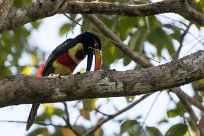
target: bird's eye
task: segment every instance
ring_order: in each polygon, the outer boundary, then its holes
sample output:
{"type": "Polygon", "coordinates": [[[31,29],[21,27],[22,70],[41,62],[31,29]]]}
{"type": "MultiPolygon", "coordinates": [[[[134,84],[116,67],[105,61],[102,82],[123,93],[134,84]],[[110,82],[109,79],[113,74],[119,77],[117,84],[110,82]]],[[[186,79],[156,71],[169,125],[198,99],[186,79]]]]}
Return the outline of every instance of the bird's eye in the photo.
{"type": "Polygon", "coordinates": [[[94,42],[94,48],[97,48],[98,46],[97,42],[95,40],[94,42]]]}

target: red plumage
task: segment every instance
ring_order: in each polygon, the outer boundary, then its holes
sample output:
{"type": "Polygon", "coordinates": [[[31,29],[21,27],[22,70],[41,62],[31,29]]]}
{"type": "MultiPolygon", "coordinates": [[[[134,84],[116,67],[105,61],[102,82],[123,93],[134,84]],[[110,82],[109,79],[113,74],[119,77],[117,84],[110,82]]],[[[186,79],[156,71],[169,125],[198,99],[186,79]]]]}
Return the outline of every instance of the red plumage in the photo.
{"type": "Polygon", "coordinates": [[[44,68],[44,64],[41,64],[36,75],[38,77],[42,77],[42,73],[44,68]]]}
{"type": "Polygon", "coordinates": [[[73,71],[74,71],[77,65],[73,60],[67,53],[63,53],[63,54],[58,56],[57,58],[57,62],[64,66],[68,67],[69,68],[73,71]]]}

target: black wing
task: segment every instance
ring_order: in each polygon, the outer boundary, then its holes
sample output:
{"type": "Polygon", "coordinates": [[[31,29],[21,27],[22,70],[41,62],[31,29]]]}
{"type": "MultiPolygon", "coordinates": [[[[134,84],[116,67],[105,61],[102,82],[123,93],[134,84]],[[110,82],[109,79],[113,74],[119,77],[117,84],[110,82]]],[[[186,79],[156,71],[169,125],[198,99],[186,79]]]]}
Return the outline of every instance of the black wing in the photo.
{"type": "Polygon", "coordinates": [[[57,57],[63,53],[68,51],[70,48],[74,47],[77,43],[76,39],[68,39],[61,44],[55,48],[49,56],[45,63],[44,68],[42,74],[42,76],[50,74],[49,72],[49,68],[51,67],[53,62],[55,61],[57,57]]]}

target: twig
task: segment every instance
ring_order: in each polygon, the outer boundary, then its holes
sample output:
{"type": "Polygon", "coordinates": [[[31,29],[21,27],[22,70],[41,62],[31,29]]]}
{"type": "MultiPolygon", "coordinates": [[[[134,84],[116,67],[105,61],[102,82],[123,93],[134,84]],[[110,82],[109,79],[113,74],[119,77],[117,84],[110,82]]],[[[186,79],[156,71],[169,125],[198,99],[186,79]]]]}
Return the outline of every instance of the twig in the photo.
{"type": "Polygon", "coordinates": [[[140,135],[140,130],[141,132],[142,127],[145,123],[150,114],[151,110],[152,110],[153,106],[161,93],[160,91],[155,98],[153,102],[152,102],[150,107],[144,120],[142,123],[142,124],[139,129],[137,133],[138,136],[140,135]]]}
{"type": "Polygon", "coordinates": [[[75,20],[74,20],[66,14],[64,12],[63,15],[75,23],[80,26],[82,26],[80,23],[75,20]]]}
{"type": "Polygon", "coordinates": [[[180,44],[178,49],[174,57],[172,58],[177,59],[178,59],[182,46],[183,48],[184,37],[187,35],[190,28],[192,24],[193,23],[189,23],[186,28],[183,32],[184,33],[180,34],[180,38],[179,43],[180,44]]]}
{"type": "Polygon", "coordinates": [[[127,47],[118,36],[113,33],[99,18],[95,15],[90,14],[88,15],[83,15],[87,18],[105,35],[106,38],[107,36],[109,40],[126,55],[134,61],[139,64],[143,67],[145,68],[153,66],[150,62],[145,59],[140,55],[127,47]]]}
{"type": "Polygon", "coordinates": [[[78,120],[81,116],[82,115],[78,115],[73,125],[74,126],[76,126],[78,120]]]}
{"type": "Polygon", "coordinates": [[[63,102],[65,112],[66,118],[62,118],[65,120],[67,127],[71,129],[75,134],[76,136],[80,136],[80,134],[74,129],[70,123],[69,112],[68,111],[68,107],[66,102],[63,102]]]}
{"type": "MultiPolygon", "coordinates": [[[[61,127],[66,127],[68,126],[59,125],[55,125],[51,123],[47,123],[39,122],[38,121],[34,123],[42,126],[48,126],[61,127]]],[[[25,124],[28,122],[26,121],[18,121],[4,120],[0,120],[0,122],[4,122],[13,123],[20,123],[25,124]]]]}
{"type": "Polygon", "coordinates": [[[172,90],[176,90],[176,94],[178,94],[179,92],[179,94],[182,98],[187,100],[187,101],[195,106],[202,111],[204,111],[204,105],[203,107],[202,103],[199,102],[195,99],[186,94],[184,91],[179,88],[175,88],[172,90]]]}
{"type": "Polygon", "coordinates": [[[66,102],[63,102],[65,114],[66,116],[65,120],[66,118],[65,122],[66,121],[67,126],[71,126],[70,123],[69,114],[68,110],[68,106],[67,106],[66,102]]]}
{"type": "Polygon", "coordinates": [[[112,115],[107,114],[102,112],[97,109],[95,109],[95,111],[103,115],[108,117],[112,115]]]}
{"type": "Polygon", "coordinates": [[[138,100],[134,102],[128,106],[114,114],[111,115],[103,119],[97,124],[95,124],[97,125],[93,127],[83,135],[81,136],[89,136],[99,128],[105,123],[119,115],[130,109],[139,103],[146,98],[152,94],[147,94],[145,95],[144,95],[138,100]]]}
{"type": "Polygon", "coordinates": [[[181,91],[177,90],[179,89],[174,89],[174,91],[172,92],[176,93],[176,94],[179,98],[183,105],[183,106],[190,115],[192,119],[193,124],[195,127],[196,129],[196,124],[198,120],[198,119],[194,111],[191,106],[191,105],[188,100],[183,97],[185,95],[180,95],[182,94],[181,91]]]}
{"type": "MultiPolygon", "coordinates": [[[[180,113],[183,119],[185,125],[188,125],[189,125],[189,123],[187,124],[186,119],[186,117],[182,114],[183,108],[184,107],[180,108],[182,107],[178,107],[178,113],[180,113]]],[[[172,97],[168,91],[169,98],[170,96],[171,101],[173,101],[176,106],[177,104],[177,103],[172,97]]],[[[191,136],[190,131],[188,128],[188,132],[189,136],[191,136]]]]}

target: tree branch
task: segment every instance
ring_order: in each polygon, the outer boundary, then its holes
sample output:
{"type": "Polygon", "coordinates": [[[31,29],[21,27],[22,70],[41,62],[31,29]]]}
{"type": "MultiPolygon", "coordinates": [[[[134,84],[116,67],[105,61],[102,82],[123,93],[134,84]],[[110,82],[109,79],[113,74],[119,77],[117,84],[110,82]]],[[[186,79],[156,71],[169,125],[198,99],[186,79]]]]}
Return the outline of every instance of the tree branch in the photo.
{"type": "Polygon", "coordinates": [[[149,94],[145,94],[147,95],[144,95],[139,99],[132,103],[126,107],[113,114],[109,115],[108,117],[104,118],[98,123],[93,127],[90,129],[84,134],[81,136],[89,136],[104,124],[110,120],[127,111],[134,107],[134,106],[138,104],[149,96],[151,95],[149,94]]]}
{"type": "Polygon", "coordinates": [[[109,38],[110,42],[111,42],[118,48],[127,56],[134,61],[139,64],[144,68],[147,68],[153,66],[150,62],[145,59],[140,55],[136,52],[128,48],[127,45],[124,44],[121,39],[110,30],[96,15],[83,15],[87,18],[96,26],[94,27],[97,27],[103,34],[104,35],[109,38]]]}
{"type": "Polygon", "coordinates": [[[74,127],[72,127],[71,123],[70,125],[70,120],[69,115],[68,106],[66,102],[63,102],[65,114],[67,116],[63,117],[63,118],[65,122],[67,127],[70,129],[71,129],[71,130],[76,136],[80,136],[81,135],[77,132],[79,131],[76,131],[74,127]]]}
{"type": "Polygon", "coordinates": [[[3,26],[8,13],[12,5],[13,1],[14,0],[4,0],[0,2],[0,30],[1,30],[3,26]]]}
{"type": "Polygon", "coordinates": [[[188,34],[189,30],[192,25],[192,23],[190,23],[186,26],[186,30],[185,28],[181,34],[180,32],[179,46],[177,51],[175,55],[174,57],[173,55],[174,60],[179,58],[179,55],[183,46],[185,36],[188,34]]]}
{"type": "Polygon", "coordinates": [[[204,136],[204,114],[202,113],[203,114],[201,118],[198,123],[198,127],[200,132],[200,136],[204,136]]]}
{"type": "Polygon", "coordinates": [[[186,99],[185,98],[183,94],[185,93],[181,93],[183,92],[177,88],[175,89],[173,89],[175,94],[179,97],[180,100],[183,105],[184,109],[188,112],[192,120],[192,122],[195,128],[196,128],[196,124],[198,120],[198,118],[195,113],[192,107],[191,106],[190,102],[186,99]]]}
{"type": "Polygon", "coordinates": [[[174,93],[177,93],[175,94],[179,96],[177,97],[184,99],[190,103],[192,105],[193,105],[202,111],[204,111],[204,106],[201,104],[203,103],[201,103],[194,98],[191,97],[182,90],[180,89],[182,88],[174,88],[172,89],[174,93]]]}
{"type": "Polygon", "coordinates": [[[191,7],[190,6],[185,0],[167,0],[159,2],[148,4],[143,4],[137,5],[120,3],[96,2],[92,2],[70,1],[65,1],[62,6],[59,7],[61,8],[55,8],[60,6],[62,2],[63,1],[51,0],[41,0],[34,3],[25,6],[19,9],[13,11],[9,13],[5,23],[3,27],[0,31],[11,29],[14,27],[23,25],[30,22],[57,14],[58,13],[70,13],[93,14],[98,14],[96,13],[103,14],[116,15],[135,16],[133,17],[140,16],[148,16],[165,13],[176,13],[184,17],[190,21],[194,22],[200,25],[204,25],[204,16],[203,14],[198,12],[191,7]]]}
{"type": "Polygon", "coordinates": [[[57,78],[45,77],[39,78],[35,77],[23,76],[13,76],[2,78],[0,78],[0,107],[12,105],[34,103],[39,103],[56,102],[76,100],[80,99],[110,97],[125,96],[143,94],[155,92],[164,89],[175,87],[189,83],[193,81],[198,80],[204,77],[204,51],[199,51],[195,53],[178,60],[162,65],[140,70],[124,71],[123,72],[111,70],[106,71],[88,72],[84,74],[80,75],[70,75],[66,76],[61,79],[57,78]]]}

